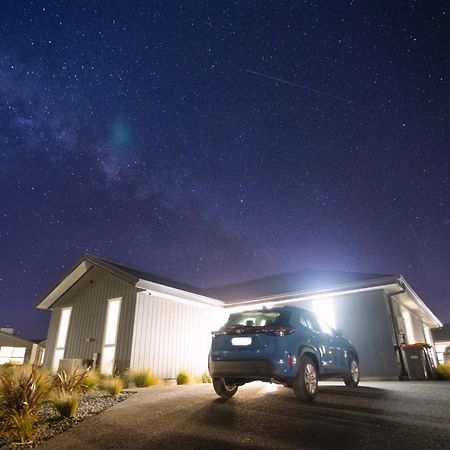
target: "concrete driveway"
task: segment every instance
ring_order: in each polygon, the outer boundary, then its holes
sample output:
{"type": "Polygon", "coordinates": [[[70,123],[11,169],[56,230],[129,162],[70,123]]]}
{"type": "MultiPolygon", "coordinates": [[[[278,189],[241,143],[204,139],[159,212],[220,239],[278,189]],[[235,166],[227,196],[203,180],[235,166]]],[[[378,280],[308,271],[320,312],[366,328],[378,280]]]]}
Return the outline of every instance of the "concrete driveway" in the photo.
{"type": "Polygon", "coordinates": [[[225,402],[218,398],[210,385],[155,387],[140,390],[133,397],[49,440],[40,445],[38,449],[119,449],[184,448],[199,449],[252,448],[321,449],[330,448],[367,449],[429,449],[450,448],[450,382],[370,382],[353,389],[345,387],[342,383],[322,383],[316,401],[311,404],[300,403],[295,397],[291,389],[263,383],[253,383],[241,388],[233,399],[225,402]]]}

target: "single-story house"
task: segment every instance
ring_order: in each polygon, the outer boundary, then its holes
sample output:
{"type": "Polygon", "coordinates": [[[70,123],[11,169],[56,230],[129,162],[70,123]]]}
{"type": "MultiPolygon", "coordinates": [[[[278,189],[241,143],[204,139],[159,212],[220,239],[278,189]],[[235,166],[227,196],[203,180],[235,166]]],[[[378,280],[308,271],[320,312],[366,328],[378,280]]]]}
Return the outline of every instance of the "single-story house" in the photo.
{"type": "Polygon", "coordinates": [[[444,324],[442,328],[432,330],[432,335],[434,340],[438,361],[439,363],[443,364],[444,362],[449,363],[450,361],[450,323],[446,323],[448,324],[444,324]]]}
{"type": "Polygon", "coordinates": [[[361,376],[396,380],[405,371],[399,346],[403,343],[425,342],[432,343],[431,329],[443,326],[402,276],[339,272],[309,271],[276,275],[238,284],[202,289],[143,272],[91,255],[84,255],[66,275],[41,298],[36,307],[52,311],[48,334],[44,366],[56,371],[62,359],[81,360],[88,364],[96,364],[104,374],[117,370],[149,368],[162,378],[173,378],[183,369],[197,375],[207,370],[207,359],[211,338],[211,331],[219,328],[231,312],[247,309],[287,305],[297,305],[314,311],[333,327],[340,328],[346,337],[350,338],[359,352],[361,376]]]}
{"type": "Polygon", "coordinates": [[[44,352],[44,347],[38,343],[23,338],[15,334],[15,329],[8,327],[0,328],[0,365],[5,364],[15,364],[20,365],[26,363],[36,364],[40,365],[42,363],[44,352]]]}

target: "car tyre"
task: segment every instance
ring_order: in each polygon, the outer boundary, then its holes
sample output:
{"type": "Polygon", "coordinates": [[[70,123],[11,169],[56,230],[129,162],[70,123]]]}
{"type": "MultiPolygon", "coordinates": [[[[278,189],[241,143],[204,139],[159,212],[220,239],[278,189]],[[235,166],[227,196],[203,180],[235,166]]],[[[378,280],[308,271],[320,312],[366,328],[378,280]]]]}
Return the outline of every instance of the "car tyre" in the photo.
{"type": "Polygon", "coordinates": [[[214,378],[213,381],[213,385],[214,389],[218,396],[219,396],[224,399],[228,399],[235,395],[238,389],[238,386],[234,384],[227,384],[225,379],[221,378],[214,378]]]}
{"type": "Polygon", "coordinates": [[[355,357],[351,357],[349,361],[349,364],[348,375],[343,378],[343,380],[346,386],[352,387],[356,387],[358,385],[360,377],[359,372],[359,367],[358,362],[355,357]]]}
{"type": "Polygon", "coordinates": [[[298,374],[296,378],[293,383],[293,386],[295,394],[300,400],[304,401],[309,402],[313,401],[316,395],[318,384],[318,374],[316,365],[312,358],[305,356],[301,358],[299,368],[298,374]]]}

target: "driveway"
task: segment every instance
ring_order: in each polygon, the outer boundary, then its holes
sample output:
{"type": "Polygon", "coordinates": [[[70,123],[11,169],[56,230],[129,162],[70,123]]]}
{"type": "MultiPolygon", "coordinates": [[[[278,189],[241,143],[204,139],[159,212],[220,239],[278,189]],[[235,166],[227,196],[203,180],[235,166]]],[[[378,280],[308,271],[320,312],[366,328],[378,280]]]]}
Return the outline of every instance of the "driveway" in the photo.
{"type": "Polygon", "coordinates": [[[291,389],[263,383],[253,383],[241,388],[233,399],[225,402],[216,396],[211,385],[156,387],[142,389],[129,399],[100,414],[41,444],[38,449],[111,449],[192,448],[213,449],[250,448],[323,449],[328,448],[369,449],[417,449],[448,449],[450,444],[450,382],[371,382],[362,384],[357,388],[349,388],[340,383],[322,383],[314,404],[303,404],[296,399],[291,389]]]}

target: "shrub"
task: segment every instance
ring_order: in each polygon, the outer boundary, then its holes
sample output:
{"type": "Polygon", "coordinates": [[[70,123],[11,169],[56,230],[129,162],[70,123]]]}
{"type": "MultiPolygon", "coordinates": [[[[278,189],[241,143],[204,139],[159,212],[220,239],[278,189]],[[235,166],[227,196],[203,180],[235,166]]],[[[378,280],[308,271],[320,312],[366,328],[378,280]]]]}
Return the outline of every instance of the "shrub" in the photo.
{"type": "Polygon", "coordinates": [[[148,369],[144,369],[137,371],[130,371],[128,374],[129,379],[133,382],[136,387],[145,387],[162,384],[162,381],[156,376],[148,369]]]}
{"type": "Polygon", "coordinates": [[[78,393],[71,393],[63,392],[59,391],[54,394],[51,399],[52,404],[53,404],[60,414],[62,416],[66,418],[74,418],[78,405],[78,393]]]}
{"type": "Polygon", "coordinates": [[[450,380],[450,364],[448,363],[446,364],[438,364],[436,368],[436,371],[439,379],[450,380]]]}
{"type": "Polygon", "coordinates": [[[80,392],[82,390],[83,384],[88,372],[88,369],[84,370],[75,370],[71,373],[68,373],[60,368],[57,373],[55,380],[55,385],[58,391],[62,393],[68,394],[72,394],[80,392]]]}
{"type": "Polygon", "coordinates": [[[181,371],[177,374],[177,378],[176,380],[178,385],[190,384],[192,382],[192,378],[189,372],[185,371],[181,371]]]}
{"type": "Polygon", "coordinates": [[[209,373],[210,372],[204,372],[201,376],[201,382],[204,383],[212,383],[212,379],[209,373]]]}
{"type": "Polygon", "coordinates": [[[110,395],[115,396],[119,394],[122,391],[123,387],[123,382],[121,378],[117,376],[110,376],[112,377],[107,377],[103,379],[100,385],[100,388],[108,392],[110,395]]]}
{"type": "Polygon", "coordinates": [[[83,393],[85,393],[94,389],[99,385],[101,381],[101,377],[99,373],[97,371],[93,370],[88,370],[85,376],[82,381],[81,385],[81,389],[83,393]]]}
{"type": "Polygon", "coordinates": [[[0,418],[3,423],[6,433],[21,443],[23,443],[31,439],[38,410],[47,399],[52,388],[52,379],[46,371],[36,369],[36,366],[22,366],[0,373],[0,418]]]}

